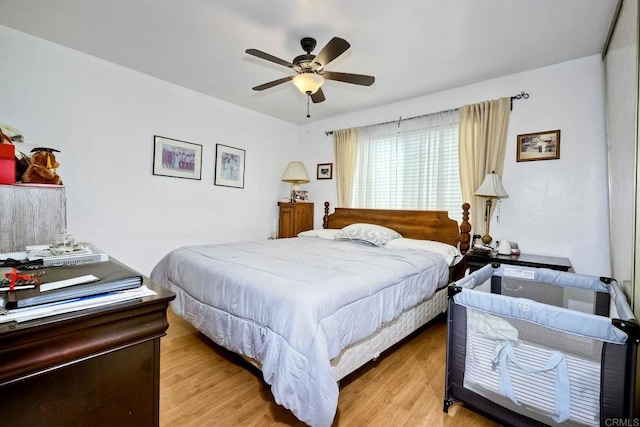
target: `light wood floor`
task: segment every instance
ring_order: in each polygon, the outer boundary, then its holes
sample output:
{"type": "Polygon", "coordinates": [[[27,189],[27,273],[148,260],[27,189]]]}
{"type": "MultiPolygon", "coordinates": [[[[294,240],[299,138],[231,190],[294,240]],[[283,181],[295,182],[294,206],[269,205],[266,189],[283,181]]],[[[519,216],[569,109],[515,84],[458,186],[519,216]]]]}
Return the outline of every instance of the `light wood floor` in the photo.
{"type": "MultiPolygon", "coordinates": [[[[168,314],[170,326],[166,337],[161,338],[160,425],[164,427],[213,426],[303,426],[292,413],[275,403],[268,385],[263,382],[259,371],[238,356],[216,345],[169,309],[168,314]]],[[[453,405],[446,414],[442,411],[444,385],[446,324],[444,319],[440,319],[432,326],[381,357],[378,361],[370,363],[341,381],[339,403],[334,426],[460,426],[469,427],[494,426],[495,424],[463,407],[460,403],[453,405]]]]}

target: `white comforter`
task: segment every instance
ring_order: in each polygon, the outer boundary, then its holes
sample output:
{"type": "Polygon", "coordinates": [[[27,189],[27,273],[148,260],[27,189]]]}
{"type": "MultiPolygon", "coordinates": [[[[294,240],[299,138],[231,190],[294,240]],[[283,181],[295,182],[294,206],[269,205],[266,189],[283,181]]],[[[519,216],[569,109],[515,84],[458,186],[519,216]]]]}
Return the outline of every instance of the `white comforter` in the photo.
{"type": "Polygon", "coordinates": [[[276,402],[290,409],[301,421],[314,426],[331,426],[337,408],[338,386],[330,368],[330,359],[335,357],[347,346],[373,333],[383,324],[392,320],[404,310],[426,299],[439,287],[447,284],[449,269],[441,255],[422,252],[374,247],[348,241],[337,241],[312,238],[293,238],[268,241],[185,247],[174,250],[164,257],[152,271],[151,278],[178,294],[172,308],[219,345],[257,360],[261,363],[264,380],[270,385],[276,402]]]}

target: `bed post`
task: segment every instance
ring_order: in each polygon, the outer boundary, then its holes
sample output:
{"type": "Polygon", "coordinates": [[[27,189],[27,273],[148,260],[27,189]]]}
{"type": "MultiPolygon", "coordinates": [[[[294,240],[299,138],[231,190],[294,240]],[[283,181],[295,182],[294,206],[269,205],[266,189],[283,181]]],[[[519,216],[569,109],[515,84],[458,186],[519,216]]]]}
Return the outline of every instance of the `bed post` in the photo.
{"type": "Polygon", "coordinates": [[[328,225],[329,207],[329,203],[330,202],[326,201],[324,203],[324,208],[323,225],[323,229],[328,229],[328,225]]]}
{"type": "Polygon", "coordinates": [[[460,226],[460,251],[462,255],[466,254],[470,247],[470,237],[471,225],[468,220],[469,216],[470,203],[463,203],[462,208],[463,209],[462,216],[462,222],[460,226]]]}

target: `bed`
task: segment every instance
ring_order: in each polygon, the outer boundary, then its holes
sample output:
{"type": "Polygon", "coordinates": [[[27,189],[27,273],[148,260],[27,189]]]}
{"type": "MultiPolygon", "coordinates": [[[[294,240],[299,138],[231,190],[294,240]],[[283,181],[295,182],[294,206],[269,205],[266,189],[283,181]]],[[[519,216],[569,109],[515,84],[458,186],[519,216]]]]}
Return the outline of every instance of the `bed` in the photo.
{"type": "Polygon", "coordinates": [[[633,425],[638,419],[636,392],[638,349],[640,329],[626,298],[616,280],[545,269],[503,265],[496,268],[488,265],[450,286],[450,304],[448,313],[447,364],[444,411],[457,401],[462,402],[504,425],[549,425],[580,426],[633,425]]]}
{"type": "Polygon", "coordinates": [[[177,294],[172,304],[173,311],[218,344],[251,360],[262,370],[263,378],[270,386],[276,402],[292,411],[297,418],[311,426],[330,426],[337,410],[338,381],[444,312],[447,305],[446,285],[464,274],[464,255],[469,246],[468,204],[463,204],[463,220],[460,226],[443,211],[405,211],[337,208],[329,215],[329,206],[326,202],[322,229],[303,232],[296,238],[185,247],[175,249],[162,258],[152,271],[150,278],[177,294]]]}

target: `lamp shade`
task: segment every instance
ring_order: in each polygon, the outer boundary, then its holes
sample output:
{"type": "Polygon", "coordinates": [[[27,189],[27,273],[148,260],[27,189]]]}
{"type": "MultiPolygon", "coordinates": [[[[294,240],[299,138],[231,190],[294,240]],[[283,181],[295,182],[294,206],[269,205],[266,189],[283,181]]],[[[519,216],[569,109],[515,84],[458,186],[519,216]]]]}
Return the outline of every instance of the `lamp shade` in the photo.
{"type": "Polygon", "coordinates": [[[324,78],[317,74],[310,72],[296,75],[292,81],[295,86],[304,94],[315,94],[324,82],[324,78]]]}
{"type": "Polygon", "coordinates": [[[509,197],[507,193],[502,184],[500,175],[495,174],[495,172],[486,175],[481,185],[474,194],[477,196],[488,197],[494,197],[500,199],[509,197]]]}
{"type": "Polygon", "coordinates": [[[291,161],[288,165],[283,174],[281,180],[285,182],[297,184],[303,183],[307,183],[310,181],[307,172],[303,163],[299,161],[291,161]]]}

